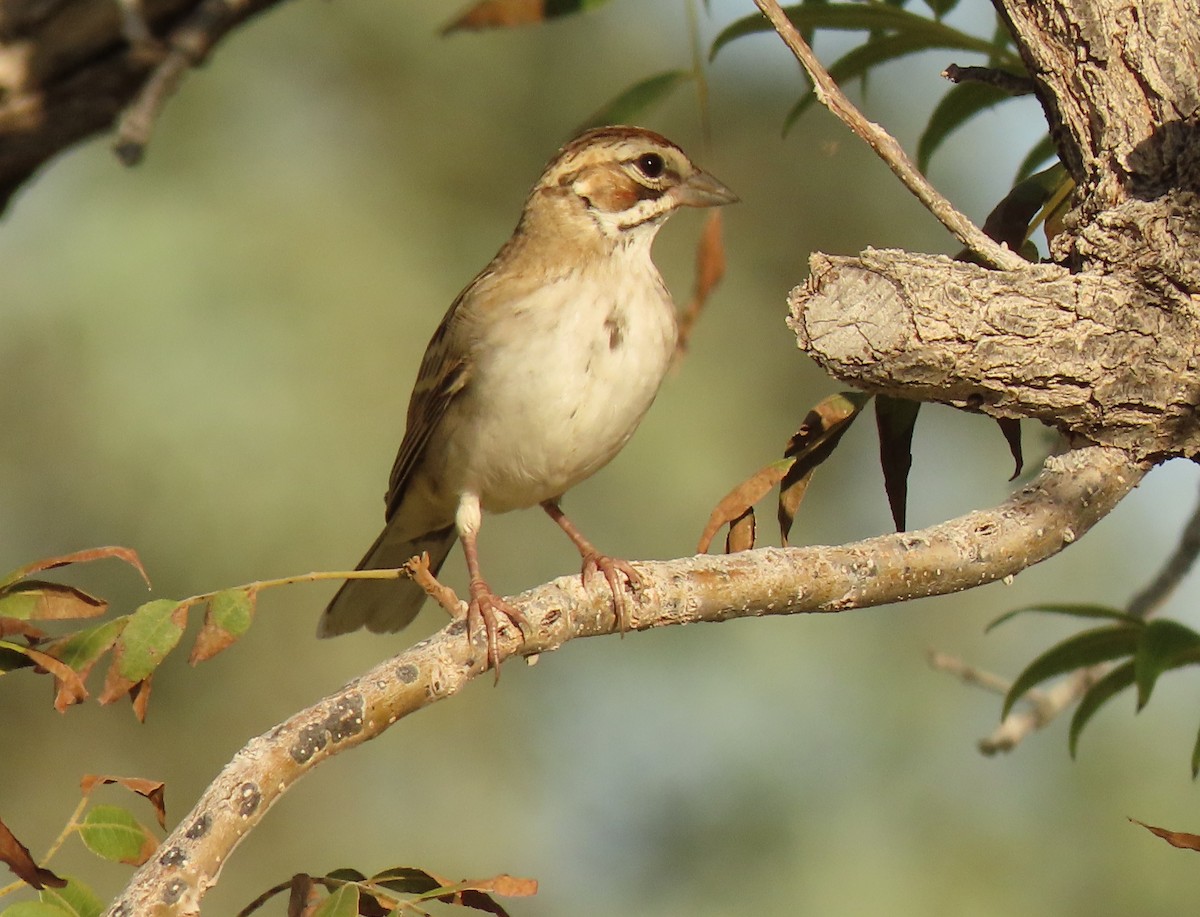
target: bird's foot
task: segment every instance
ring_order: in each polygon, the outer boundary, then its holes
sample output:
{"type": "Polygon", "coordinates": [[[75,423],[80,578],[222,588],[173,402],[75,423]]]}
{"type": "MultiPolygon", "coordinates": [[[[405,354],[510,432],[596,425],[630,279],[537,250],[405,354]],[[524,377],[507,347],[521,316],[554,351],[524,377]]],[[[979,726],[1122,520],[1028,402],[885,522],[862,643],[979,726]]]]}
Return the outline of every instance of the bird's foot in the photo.
{"type": "Polygon", "coordinates": [[[597,572],[602,573],[609,585],[612,594],[615,620],[622,635],[626,632],[630,624],[626,599],[626,589],[634,593],[642,589],[643,581],[641,576],[628,561],[601,554],[592,550],[583,554],[581,579],[586,589],[589,577],[597,572]]]}
{"type": "Polygon", "coordinates": [[[495,682],[499,682],[500,666],[498,646],[498,631],[503,625],[501,615],[516,626],[523,641],[529,624],[524,614],[510,603],[496,595],[483,579],[472,579],[469,586],[471,598],[467,606],[466,619],[468,640],[472,640],[482,624],[487,646],[487,663],[495,672],[495,682]]]}

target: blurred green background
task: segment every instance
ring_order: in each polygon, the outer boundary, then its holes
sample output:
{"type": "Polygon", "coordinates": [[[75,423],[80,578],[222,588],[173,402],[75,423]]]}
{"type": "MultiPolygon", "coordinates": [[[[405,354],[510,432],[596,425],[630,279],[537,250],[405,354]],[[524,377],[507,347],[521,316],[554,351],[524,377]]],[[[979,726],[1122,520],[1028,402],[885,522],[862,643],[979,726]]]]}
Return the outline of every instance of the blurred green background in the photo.
{"type": "MultiPolygon", "coordinates": [[[[137,548],[160,596],[179,597],[272,576],[351,566],[375,535],[415,367],[444,308],[509,234],[529,184],[578,123],[637,78],[691,62],[683,3],[617,1],[585,16],[512,32],[438,37],[456,7],[432,2],[306,0],[284,5],[232,37],[167,107],[143,166],[122,170],[102,138],[61,156],[21,193],[0,228],[3,305],[0,474],[0,568],[97,544],[137,548]]],[[[293,872],[414,864],[454,877],[508,872],[541,880],[537,898],[510,902],[513,914],[1103,915],[1186,912],[1194,907],[1197,862],[1126,822],[1126,816],[1189,831],[1199,828],[1187,763],[1195,728],[1194,680],[1175,675],[1136,721],[1130,697],[1097,717],[1071,763],[1061,722],[1002,759],[983,759],[973,744],[995,726],[999,701],[927,668],[923,653],[933,646],[1009,675],[1069,626],[1030,618],[983,637],[983,625],[1001,610],[1040,600],[1124,602],[1170,549],[1195,496],[1195,470],[1178,464],[1160,470],[1078,547],[1016,580],[956,597],[838,615],[747,621],[579,642],[529,668],[510,662],[498,690],[488,679],[321,768],[291,791],[231,859],[205,911],[227,915],[293,872]]],[[[824,111],[813,111],[784,139],[779,127],[801,88],[796,66],[777,39],[766,35],[730,45],[710,68],[713,142],[704,147],[694,93],[687,87],[642,122],[672,137],[744,199],[725,211],[729,273],[698,328],[692,351],[623,455],[567,499],[575,520],[602,548],[633,559],[689,555],[712,505],[732,484],[777,455],[811,404],[840,388],[797,352],[784,324],[786,291],[805,277],[808,253],[892,246],[951,254],[957,247],[869,152],[824,111]]],[[[239,645],[195,671],[172,659],[156,680],[147,724],[138,725],[124,706],[51,711],[49,681],[21,672],[3,680],[0,815],[38,853],[72,810],[85,771],[163,778],[175,820],[243,742],[444,621],[434,610],[401,636],[315,640],[316,616],[333,589],[323,584],[264,593],[255,627],[239,645]]],[[[1004,499],[1011,464],[998,430],[985,419],[932,407],[919,421],[909,520],[913,528],[1004,499]]],[[[816,478],[793,534],[794,543],[837,543],[889,530],[871,422],[863,420],[816,478]]],[[[934,159],[932,179],[977,221],[1003,195],[1042,118],[1028,99],[980,119],[934,159]]],[[[497,589],[512,593],[577,568],[573,548],[538,511],[487,519],[481,540],[485,566],[497,589]]],[[[888,69],[866,87],[865,108],[912,148],[950,58],[930,54],[888,69]]],[[[687,301],[699,216],[682,214],[661,233],[656,257],[678,301],[687,301]]],[[[68,574],[126,609],[148,598],[133,573],[112,562],[68,574]]],[[[73,846],[53,865],[113,895],[128,871],[99,863],[73,846]]],[[[713,2],[704,36],[752,9],[750,2],[713,2]]],[[[991,7],[976,0],[955,15],[989,33],[991,7]]],[[[1051,440],[1030,427],[1025,444],[1034,463],[1051,440]]],[[[774,539],[771,506],[759,515],[762,540],[774,539]]],[[[1190,588],[1168,610],[1185,615],[1197,596],[1190,588]]],[[[447,578],[464,582],[456,551],[447,578]]]]}

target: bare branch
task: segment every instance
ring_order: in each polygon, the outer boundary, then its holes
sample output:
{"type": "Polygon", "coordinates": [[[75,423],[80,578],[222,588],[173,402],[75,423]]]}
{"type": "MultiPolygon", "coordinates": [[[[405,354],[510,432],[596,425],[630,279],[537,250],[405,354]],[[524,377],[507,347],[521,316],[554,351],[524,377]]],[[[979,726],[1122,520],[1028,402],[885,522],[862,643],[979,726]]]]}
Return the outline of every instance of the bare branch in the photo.
{"type": "Polygon", "coordinates": [[[1075,704],[1082,695],[1108,670],[1109,666],[1097,666],[1075,672],[1039,695],[1024,709],[1010,713],[988,737],[979,741],[978,748],[985,755],[1011,751],[1027,736],[1047,726],[1064,711],[1075,704]]]}
{"type": "Polygon", "coordinates": [[[1034,83],[1030,78],[992,67],[972,66],[961,66],[951,62],[942,72],[943,77],[953,83],[973,82],[994,87],[1015,97],[1034,93],[1034,83]]]}
{"type": "Polygon", "coordinates": [[[1183,579],[1191,570],[1200,554],[1200,501],[1198,501],[1186,525],[1174,550],[1153,580],[1131,598],[1126,609],[1131,615],[1143,618],[1148,617],[1158,610],[1170,597],[1183,579]]]}
{"type": "MultiPolygon", "coordinates": [[[[957,657],[932,650],[927,655],[929,664],[934,670],[945,672],[956,677],[964,683],[1002,696],[1006,695],[1011,686],[1011,682],[999,675],[976,667],[957,657]]],[[[1030,695],[1036,693],[1031,690],[1030,695]]]]}
{"type": "MultiPolygon", "coordinates": [[[[1102,518],[1140,481],[1145,469],[1129,461],[1121,451],[1093,445],[1050,459],[1039,477],[993,510],[977,511],[921,531],[888,535],[844,546],[754,550],[721,557],[706,556],[638,565],[645,584],[629,614],[634,629],[755,616],[839,611],[958,591],[1006,577],[1059,552],[1102,518]]],[[[250,742],[235,756],[108,912],[111,917],[194,914],[233,849],[289,787],[321,761],[375,737],[404,716],[454,694],[486,668],[485,649],[467,644],[461,619],[250,742]]],[[[555,650],[570,639],[615,633],[610,594],[601,583],[585,591],[578,576],[568,576],[525,593],[514,600],[531,625],[523,645],[512,627],[501,628],[500,658],[517,653],[528,656],[555,650]]]]}
{"type": "Polygon", "coordinates": [[[958,210],[922,175],[897,141],[878,124],[868,121],[848,99],[825,69],[775,0],[755,0],[756,4],[771,22],[777,32],[813,80],[818,99],[824,105],[872,148],[904,184],[941,223],[986,264],[1005,270],[1017,271],[1029,265],[1021,256],[991,239],[977,226],[958,210]]]}
{"type": "Polygon", "coordinates": [[[131,145],[123,151],[131,155],[143,146],[156,116],[186,67],[203,58],[222,35],[281,0],[77,0],[49,3],[26,0],[0,0],[0,211],[18,187],[55,154],[89,136],[109,129],[135,97],[141,100],[128,119],[131,145]]]}
{"type": "MultiPolygon", "coordinates": [[[[118,126],[114,151],[125,165],[133,165],[140,161],[149,142],[154,125],[168,99],[175,93],[186,71],[202,62],[218,40],[246,15],[252,4],[249,0],[204,0],[182,25],[173,31],[167,40],[167,51],[147,79],[136,99],[125,111],[118,126]]],[[[149,32],[140,18],[135,18],[148,38],[149,32]]]]}

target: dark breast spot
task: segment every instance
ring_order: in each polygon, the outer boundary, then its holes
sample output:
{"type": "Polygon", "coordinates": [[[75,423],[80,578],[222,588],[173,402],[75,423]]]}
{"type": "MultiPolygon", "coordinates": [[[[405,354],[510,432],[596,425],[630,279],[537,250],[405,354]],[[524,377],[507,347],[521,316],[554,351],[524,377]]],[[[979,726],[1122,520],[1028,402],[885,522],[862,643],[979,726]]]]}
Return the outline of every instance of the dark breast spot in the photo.
{"type": "Polygon", "coordinates": [[[615,310],[609,314],[604,323],[604,328],[608,333],[610,351],[615,351],[622,345],[624,334],[624,323],[620,314],[615,310]]]}

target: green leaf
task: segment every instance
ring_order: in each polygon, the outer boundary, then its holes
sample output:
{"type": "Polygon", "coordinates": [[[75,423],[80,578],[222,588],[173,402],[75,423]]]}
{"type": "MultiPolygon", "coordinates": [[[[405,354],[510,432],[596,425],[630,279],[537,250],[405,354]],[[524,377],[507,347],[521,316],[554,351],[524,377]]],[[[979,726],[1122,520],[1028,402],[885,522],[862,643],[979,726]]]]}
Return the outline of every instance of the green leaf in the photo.
{"type": "Polygon", "coordinates": [[[43,651],[61,661],[75,671],[85,677],[100,657],[111,648],[129,621],[128,616],[121,616],[91,628],[80,631],[55,641],[43,647],[43,651]]]}
{"type": "Polygon", "coordinates": [[[313,917],[357,917],[359,910],[360,891],[356,885],[344,885],[336,890],[317,907],[313,913],[313,917]]]}
{"type": "Polygon", "coordinates": [[[366,875],[360,871],[352,867],[341,867],[331,871],[318,879],[329,879],[344,883],[358,883],[367,881],[366,875]]]}
{"type": "Polygon", "coordinates": [[[255,609],[257,592],[249,588],[235,588],[221,591],[209,601],[203,625],[189,656],[189,664],[194,665],[211,658],[231,645],[244,635],[252,623],[255,609]]]}
{"type": "Polygon", "coordinates": [[[926,4],[930,7],[936,17],[940,19],[952,11],[958,4],[959,0],[925,0],[926,4]]]}
{"type": "Polygon", "coordinates": [[[186,621],[186,607],[174,600],[163,599],[149,602],[139,607],[130,615],[125,627],[117,641],[116,652],[119,662],[118,671],[122,677],[132,682],[140,682],[151,675],[170,651],[178,644],[183,632],[183,625],[186,621]]]}
{"type": "Polygon", "coordinates": [[[1013,186],[1005,197],[989,214],[983,226],[984,232],[991,238],[1007,245],[1016,252],[1029,237],[1041,211],[1062,189],[1063,183],[1069,181],[1062,164],[1056,163],[1051,167],[1029,176],[1013,186]]]}
{"type": "Polygon", "coordinates": [[[920,402],[879,395],[875,398],[875,411],[880,451],[880,459],[888,502],[897,531],[904,531],[906,524],[907,482],[912,463],[911,447],[916,420],[921,406],[920,402]]]}
{"type": "Polygon", "coordinates": [[[1138,692],[1137,710],[1141,710],[1147,703],[1159,676],[1165,671],[1200,662],[1200,634],[1176,621],[1161,619],[1151,621],[1144,627],[1134,655],[1135,675],[1138,692]]]}
{"type": "Polygon", "coordinates": [[[628,87],[594,113],[580,126],[580,130],[592,127],[614,124],[633,124],[648,110],[663,100],[679,85],[692,79],[692,72],[688,70],[670,70],[646,78],[628,87]]]}
{"type": "Polygon", "coordinates": [[[74,587],[56,583],[32,580],[27,580],[9,588],[0,594],[0,616],[25,620],[62,620],[95,617],[104,613],[107,608],[107,602],[74,587]]]}
{"type": "Polygon", "coordinates": [[[41,902],[57,906],[72,917],[98,917],[103,912],[105,905],[88,886],[76,879],[70,878],[64,888],[45,888],[40,893],[41,902]]]}
{"type": "Polygon", "coordinates": [[[1069,730],[1069,752],[1072,758],[1076,756],[1079,737],[1084,727],[1101,706],[1117,694],[1133,684],[1135,667],[1132,660],[1114,668],[1090,687],[1081,699],[1072,717],[1069,730]]]}
{"type": "Polygon", "coordinates": [[[153,852],[158,843],[151,833],[126,809],[111,805],[96,805],[89,810],[78,829],[85,846],[95,854],[107,860],[140,866],[153,852]]]}
{"type": "MultiPolygon", "coordinates": [[[[977,37],[930,18],[909,12],[901,7],[876,3],[830,3],[786,7],[783,11],[801,33],[817,29],[862,30],[873,31],[882,40],[887,37],[885,33],[900,33],[920,38],[922,48],[939,47],[980,52],[989,55],[996,55],[1004,65],[1024,71],[1024,63],[1012,52],[999,51],[992,40],[977,37]]],[[[729,42],[744,36],[774,30],[763,14],[753,14],[730,24],[714,40],[710,55],[710,60],[729,42]]]]}
{"type": "Polygon", "coordinates": [[[22,668],[26,668],[35,665],[34,660],[30,658],[27,652],[28,648],[19,644],[15,644],[8,641],[0,640],[0,675],[22,668]]]}
{"type": "Polygon", "coordinates": [[[540,3],[532,3],[527,0],[477,0],[441,30],[444,35],[458,31],[497,28],[507,28],[541,22],[547,19],[576,14],[600,7],[610,0],[544,0],[540,3]]]}
{"type": "Polygon", "coordinates": [[[1194,781],[1200,773],[1200,734],[1198,734],[1196,743],[1194,744],[1191,762],[1192,777],[1194,781]]]}
{"type": "Polygon", "coordinates": [[[0,912],[0,917],[70,917],[70,912],[64,910],[56,905],[40,901],[28,901],[15,904],[0,912]]]}
{"type": "Polygon", "coordinates": [[[1110,661],[1127,655],[1132,656],[1136,649],[1142,627],[1122,623],[1117,625],[1081,632],[1059,643],[1035,659],[1017,677],[1005,698],[1000,719],[1007,716],[1015,702],[1031,689],[1050,678],[1103,662],[1110,661]]]}
{"type": "Polygon", "coordinates": [[[1057,147],[1048,133],[1040,139],[1030,150],[1020,165],[1014,180],[1020,182],[1032,175],[1040,165],[1057,156],[1057,147]]]}
{"type": "Polygon", "coordinates": [[[544,10],[547,18],[578,13],[596,9],[606,5],[611,0],[544,0],[544,10]]]}
{"type": "Polygon", "coordinates": [[[949,134],[974,116],[1010,98],[1009,94],[996,87],[977,82],[967,81],[951,86],[935,108],[918,143],[917,156],[917,165],[922,172],[926,171],[932,155],[949,134]]]}
{"type": "Polygon", "coordinates": [[[369,880],[371,884],[383,887],[397,893],[421,895],[442,887],[442,883],[423,870],[412,867],[392,867],[373,876],[369,880]]]}
{"type": "Polygon", "coordinates": [[[1142,625],[1142,619],[1115,608],[1096,604],[1082,603],[1045,603],[1020,607],[1005,613],[995,619],[984,630],[989,631],[1019,615],[1030,613],[1047,613],[1094,619],[1119,621],[1134,625],[1142,625]]]}

